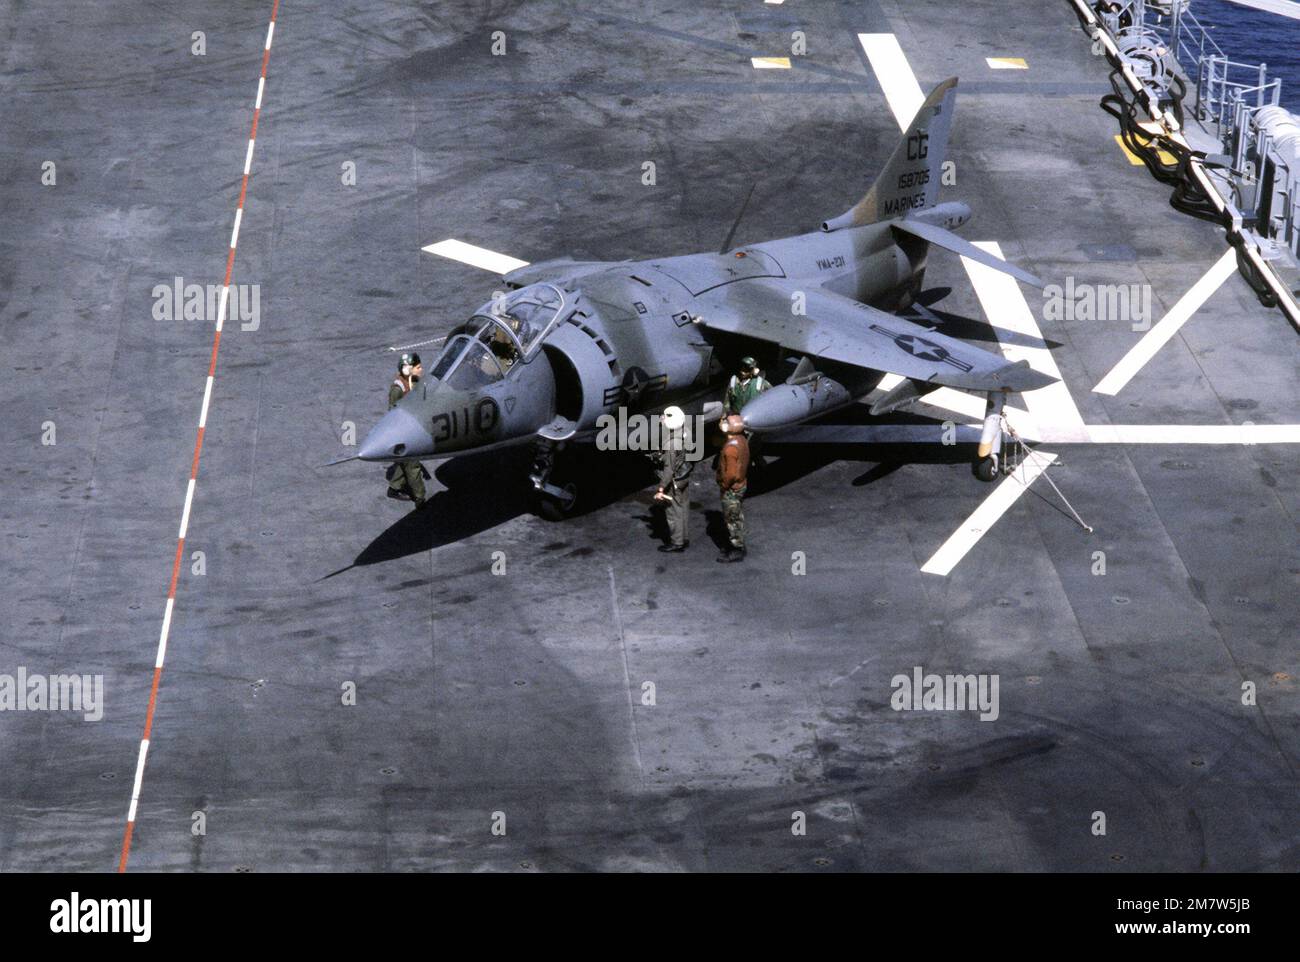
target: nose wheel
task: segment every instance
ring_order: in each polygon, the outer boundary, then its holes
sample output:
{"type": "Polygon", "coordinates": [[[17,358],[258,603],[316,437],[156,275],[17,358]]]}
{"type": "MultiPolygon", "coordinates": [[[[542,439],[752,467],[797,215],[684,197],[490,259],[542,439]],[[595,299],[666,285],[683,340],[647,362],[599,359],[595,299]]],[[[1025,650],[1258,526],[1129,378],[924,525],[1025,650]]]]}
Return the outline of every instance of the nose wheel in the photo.
{"type": "Polygon", "coordinates": [[[529,477],[535,496],[537,513],[546,520],[557,521],[562,520],[573,512],[578,500],[578,488],[572,480],[558,485],[553,479],[557,455],[564,444],[544,437],[539,440],[529,477]]]}
{"type": "Polygon", "coordinates": [[[577,489],[575,484],[570,482],[560,487],[549,485],[547,490],[537,493],[537,513],[546,520],[553,521],[560,521],[570,516],[577,502],[577,489]]]}

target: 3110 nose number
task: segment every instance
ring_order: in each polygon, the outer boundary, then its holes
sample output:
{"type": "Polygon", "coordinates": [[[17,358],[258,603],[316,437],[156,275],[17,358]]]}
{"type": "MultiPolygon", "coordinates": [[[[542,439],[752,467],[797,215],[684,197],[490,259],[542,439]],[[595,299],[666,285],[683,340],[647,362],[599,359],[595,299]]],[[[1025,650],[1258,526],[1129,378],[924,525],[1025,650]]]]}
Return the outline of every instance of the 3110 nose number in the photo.
{"type": "Polygon", "coordinates": [[[431,433],[435,443],[468,436],[473,434],[486,435],[495,427],[499,418],[499,410],[495,401],[491,398],[482,398],[474,405],[438,414],[433,417],[431,423],[431,433]]]}

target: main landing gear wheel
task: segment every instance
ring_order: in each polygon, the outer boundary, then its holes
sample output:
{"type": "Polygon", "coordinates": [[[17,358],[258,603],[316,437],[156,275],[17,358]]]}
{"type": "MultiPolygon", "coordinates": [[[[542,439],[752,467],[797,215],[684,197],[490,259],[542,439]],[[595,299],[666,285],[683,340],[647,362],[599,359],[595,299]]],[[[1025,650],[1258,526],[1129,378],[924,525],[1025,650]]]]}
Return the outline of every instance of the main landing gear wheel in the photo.
{"type": "Polygon", "coordinates": [[[990,455],[974,463],[974,472],[977,478],[986,483],[994,481],[998,475],[1000,466],[998,455],[990,455]]]}
{"type": "Polygon", "coordinates": [[[577,503],[577,487],[573,482],[569,482],[557,488],[551,486],[559,494],[554,494],[550,491],[544,492],[538,491],[536,497],[536,503],[537,513],[546,520],[553,521],[559,521],[569,516],[573,511],[577,503]]]}

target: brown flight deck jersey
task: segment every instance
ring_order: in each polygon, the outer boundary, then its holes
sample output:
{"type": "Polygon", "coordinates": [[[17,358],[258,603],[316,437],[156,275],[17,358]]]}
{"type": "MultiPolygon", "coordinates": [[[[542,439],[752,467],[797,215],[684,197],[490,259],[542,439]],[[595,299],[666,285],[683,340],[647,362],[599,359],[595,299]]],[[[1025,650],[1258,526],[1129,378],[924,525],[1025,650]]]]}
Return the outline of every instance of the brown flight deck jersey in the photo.
{"type": "Polygon", "coordinates": [[[733,434],[728,436],[718,454],[716,473],[718,483],[723,492],[744,490],[747,483],[747,471],[750,460],[750,454],[748,441],[743,434],[733,434]]]}

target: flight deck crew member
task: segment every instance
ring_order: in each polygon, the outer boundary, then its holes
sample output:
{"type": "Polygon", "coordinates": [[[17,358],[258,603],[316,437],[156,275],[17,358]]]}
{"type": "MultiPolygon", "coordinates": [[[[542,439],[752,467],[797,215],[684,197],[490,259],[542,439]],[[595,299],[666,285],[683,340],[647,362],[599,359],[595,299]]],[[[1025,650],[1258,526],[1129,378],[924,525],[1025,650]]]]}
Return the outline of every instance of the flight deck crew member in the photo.
{"type": "Polygon", "coordinates": [[[659,551],[669,553],[681,553],[689,544],[688,532],[690,491],[688,479],[694,464],[686,458],[683,432],[686,416],[680,407],[670,406],[662,414],[661,423],[667,433],[659,459],[660,476],[654,499],[663,504],[670,535],[669,543],[660,546],[659,551]]]}
{"type": "Polygon", "coordinates": [[[739,371],[731,377],[724,398],[724,410],[727,415],[740,414],[745,404],[762,392],[771,387],[771,383],[764,378],[753,357],[747,356],[741,359],[739,371]]]}
{"type": "MultiPolygon", "coordinates": [[[[386,473],[389,485],[387,495],[391,499],[413,501],[418,509],[426,503],[424,480],[425,469],[417,459],[404,459],[390,465],[386,473]]],[[[388,408],[393,409],[422,377],[423,371],[420,356],[415,353],[403,353],[400,358],[397,376],[389,387],[388,408]]]]}
{"type": "MultiPolygon", "coordinates": [[[[772,386],[763,376],[753,357],[747,356],[741,359],[739,371],[731,377],[724,399],[724,410],[727,415],[740,414],[745,404],[772,386]]],[[[760,439],[747,431],[745,435],[750,444],[751,466],[761,470],[767,466],[762,455],[760,439]]]]}
{"type": "Polygon", "coordinates": [[[720,489],[723,514],[727,529],[729,544],[716,560],[720,562],[739,562],[744,560],[746,552],[745,535],[745,524],[742,503],[747,484],[747,475],[750,458],[749,444],[744,432],[742,420],[737,414],[722,417],[718,427],[726,437],[716,459],[716,476],[720,489]]]}

